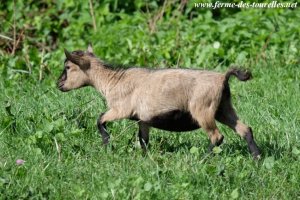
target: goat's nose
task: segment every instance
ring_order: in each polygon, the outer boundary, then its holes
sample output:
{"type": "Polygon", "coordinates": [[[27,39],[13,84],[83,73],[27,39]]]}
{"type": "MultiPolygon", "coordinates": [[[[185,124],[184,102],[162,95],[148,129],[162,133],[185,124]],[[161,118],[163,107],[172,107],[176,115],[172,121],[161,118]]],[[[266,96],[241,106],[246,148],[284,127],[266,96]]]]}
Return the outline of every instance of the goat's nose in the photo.
{"type": "Polygon", "coordinates": [[[65,82],[60,80],[57,82],[57,86],[60,90],[62,88],[65,82]]]}

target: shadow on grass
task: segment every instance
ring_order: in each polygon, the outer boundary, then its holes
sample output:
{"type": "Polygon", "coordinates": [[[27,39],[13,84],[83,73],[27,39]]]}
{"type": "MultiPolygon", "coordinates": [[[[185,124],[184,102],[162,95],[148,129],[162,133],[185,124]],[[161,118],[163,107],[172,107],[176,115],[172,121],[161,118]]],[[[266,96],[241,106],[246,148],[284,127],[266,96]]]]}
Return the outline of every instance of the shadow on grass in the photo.
{"type": "MultiPolygon", "coordinates": [[[[178,142],[174,142],[170,141],[163,137],[157,137],[155,141],[152,141],[152,144],[158,148],[163,154],[165,153],[169,153],[186,152],[188,151],[194,146],[198,147],[202,152],[208,152],[209,145],[209,141],[204,141],[202,142],[204,143],[195,145],[192,141],[186,141],[178,144],[178,142]]],[[[287,152],[292,151],[286,147],[278,144],[278,142],[274,141],[271,142],[265,141],[261,142],[258,142],[258,146],[260,151],[261,151],[261,155],[262,159],[267,158],[265,157],[273,156],[276,160],[278,159],[282,159],[287,152]]],[[[244,157],[249,157],[250,154],[246,141],[242,140],[236,140],[229,143],[222,144],[221,146],[224,155],[233,155],[231,156],[238,154],[242,155],[244,157]]]]}
{"type": "Polygon", "coordinates": [[[168,138],[161,136],[163,137],[156,137],[155,141],[152,141],[153,146],[156,146],[153,148],[156,148],[163,153],[171,153],[184,152],[188,151],[193,147],[195,146],[199,148],[200,149],[204,149],[208,151],[208,147],[209,145],[208,141],[204,141],[201,145],[200,143],[194,144],[196,143],[191,140],[182,142],[177,141],[179,140],[173,141],[168,140],[168,138]]]}
{"type": "MultiPolygon", "coordinates": [[[[267,157],[272,156],[277,160],[277,159],[281,159],[284,155],[286,151],[287,152],[290,150],[286,147],[285,147],[278,145],[278,143],[273,141],[272,143],[265,141],[263,142],[258,142],[258,147],[261,153],[261,158],[263,159],[267,157]]],[[[248,157],[250,153],[246,142],[242,140],[239,142],[240,141],[235,141],[231,143],[222,145],[222,148],[223,150],[227,155],[236,154],[236,151],[239,151],[239,154],[246,157],[247,155],[248,157]]]]}

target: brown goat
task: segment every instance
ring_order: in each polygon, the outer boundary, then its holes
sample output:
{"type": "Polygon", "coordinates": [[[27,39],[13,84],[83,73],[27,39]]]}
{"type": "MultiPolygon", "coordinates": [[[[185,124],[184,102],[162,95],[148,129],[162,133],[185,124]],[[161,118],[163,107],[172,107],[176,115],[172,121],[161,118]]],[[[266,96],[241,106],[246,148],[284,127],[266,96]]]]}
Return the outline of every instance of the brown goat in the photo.
{"type": "Polygon", "coordinates": [[[189,131],[197,129],[201,127],[206,131],[211,142],[210,149],[222,143],[223,137],[217,128],[215,119],[231,128],[247,141],[249,149],[252,154],[255,158],[259,158],[260,153],[254,140],[251,128],[241,122],[235,112],[231,103],[230,92],[228,81],[232,74],[242,81],[248,81],[251,77],[251,73],[238,69],[231,69],[224,74],[208,71],[189,69],[152,69],[140,68],[114,69],[97,58],[93,53],[92,47],[89,45],[87,51],[75,51],[71,53],[65,50],[66,59],[64,70],[58,81],[58,88],[64,92],[86,86],[91,86],[95,88],[105,97],[109,110],[101,114],[97,123],[104,144],[108,144],[109,140],[109,135],[106,129],[106,122],[122,119],[129,119],[138,121],[139,129],[139,138],[142,148],[146,150],[149,140],[149,128],[152,127],[170,131],[189,131]]]}

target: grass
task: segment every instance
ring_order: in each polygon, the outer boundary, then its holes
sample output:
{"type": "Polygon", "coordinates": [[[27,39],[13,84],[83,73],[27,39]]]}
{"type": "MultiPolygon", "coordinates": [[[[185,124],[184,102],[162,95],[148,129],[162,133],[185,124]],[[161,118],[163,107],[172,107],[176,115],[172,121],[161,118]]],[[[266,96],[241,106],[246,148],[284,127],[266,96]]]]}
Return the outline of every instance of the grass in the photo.
{"type": "MultiPolygon", "coordinates": [[[[105,110],[105,103],[98,93],[92,89],[87,88],[63,94],[56,89],[53,79],[59,74],[52,75],[50,83],[29,81],[18,84],[0,80],[0,100],[6,105],[0,111],[1,116],[0,143],[0,199],[164,199],[295,199],[300,198],[300,173],[299,162],[300,158],[299,131],[300,124],[299,101],[300,97],[299,82],[300,72],[296,66],[281,65],[280,61],[272,63],[261,63],[252,68],[254,79],[246,83],[242,83],[235,79],[230,80],[234,104],[241,119],[252,127],[257,142],[262,152],[262,160],[254,161],[249,154],[246,143],[225,126],[219,124],[220,130],[225,136],[225,143],[212,155],[207,155],[208,139],[202,130],[186,133],[173,133],[152,129],[150,142],[151,147],[147,155],[143,156],[136,137],[129,143],[138,126],[133,122],[125,120],[109,124],[109,130],[112,138],[111,142],[114,147],[103,148],[95,124],[99,114],[105,110]],[[23,165],[16,165],[16,159],[26,160],[23,165]]],[[[224,67],[218,71],[225,71],[224,67]]]]}
{"type": "Polygon", "coordinates": [[[299,163],[300,157],[299,132],[300,122],[299,101],[300,97],[299,42],[300,13],[297,9],[205,9],[195,8],[194,3],[198,1],[165,1],[136,1],[130,4],[126,1],[109,0],[101,1],[29,1],[16,0],[0,3],[1,36],[0,41],[0,131],[0,200],[5,199],[300,199],[300,172],[299,163]],[[230,82],[234,106],[243,122],[252,127],[256,141],[262,153],[262,160],[254,161],[250,155],[245,141],[228,128],[218,123],[218,125],[225,138],[224,144],[214,150],[213,155],[207,154],[209,142],[205,133],[201,130],[184,133],[174,133],[152,129],[150,135],[151,149],[143,156],[136,137],[137,125],[133,122],[125,120],[107,124],[111,137],[111,145],[106,149],[101,146],[101,141],[96,126],[96,121],[100,113],[106,110],[105,102],[97,92],[90,88],[86,88],[62,94],[56,87],[55,83],[59,75],[64,58],[63,49],[73,50],[87,46],[87,42],[92,42],[97,56],[105,60],[123,64],[147,66],[163,66],[188,68],[192,66],[224,72],[230,64],[237,64],[252,69],[254,79],[245,84],[234,78],[230,82]],[[15,162],[19,159],[25,160],[25,164],[19,165],[15,162]]]}

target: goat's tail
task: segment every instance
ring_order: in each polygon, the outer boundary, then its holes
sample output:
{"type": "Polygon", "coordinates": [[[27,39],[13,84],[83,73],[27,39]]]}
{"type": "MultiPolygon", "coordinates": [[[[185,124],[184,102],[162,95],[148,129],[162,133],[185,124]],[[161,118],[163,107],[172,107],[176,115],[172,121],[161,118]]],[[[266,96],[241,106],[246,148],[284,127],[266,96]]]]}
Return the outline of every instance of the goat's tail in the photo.
{"type": "Polygon", "coordinates": [[[246,70],[236,68],[232,68],[228,70],[225,75],[225,82],[229,82],[228,81],[231,75],[233,75],[237,77],[240,81],[246,81],[251,79],[252,77],[252,76],[251,72],[246,70]]]}

